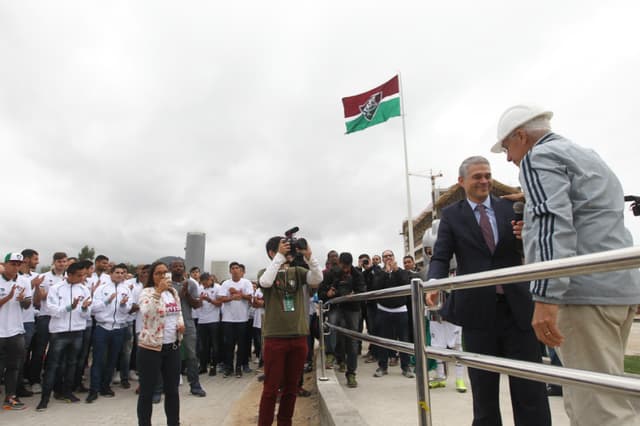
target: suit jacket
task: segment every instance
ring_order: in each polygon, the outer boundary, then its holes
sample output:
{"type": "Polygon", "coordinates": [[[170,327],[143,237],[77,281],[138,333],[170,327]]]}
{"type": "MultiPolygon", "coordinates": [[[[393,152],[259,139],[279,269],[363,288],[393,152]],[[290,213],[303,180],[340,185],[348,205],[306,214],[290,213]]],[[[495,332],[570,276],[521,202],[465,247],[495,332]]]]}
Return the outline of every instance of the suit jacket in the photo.
{"type": "MultiPolygon", "coordinates": [[[[461,275],[514,266],[522,264],[522,243],[514,237],[511,222],[514,218],[513,202],[491,196],[491,205],[494,210],[498,229],[498,242],[492,255],[482,235],[480,227],[469,204],[466,199],[447,207],[443,211],[432,258],[429,267],[428,278],[443,278],[449,276],[449,267],[451,258],[455,253],[457,262],[457,275],[461,275]]],[[[441,314],[447,321],[472,329],[494,328],[496,316],[496,286],[479,288],[453,291],[444,304],[441,314]]],[[[533,305],[528,282],[503,285],[506,299],[518,327],[522,330],[530,329],[533,310],[533,305]]]]}

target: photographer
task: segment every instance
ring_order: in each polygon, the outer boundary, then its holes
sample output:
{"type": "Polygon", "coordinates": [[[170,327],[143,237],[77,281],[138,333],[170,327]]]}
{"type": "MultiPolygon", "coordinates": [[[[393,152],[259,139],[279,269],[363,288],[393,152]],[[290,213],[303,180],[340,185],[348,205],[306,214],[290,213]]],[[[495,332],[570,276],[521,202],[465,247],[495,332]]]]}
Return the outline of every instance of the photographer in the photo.
{"type": "MultiPolygon", "coordinates": [[[[339,255],[339,268],[333,269],[326,274],[319,291],[319,297],[324,301],[337,297],[364,292],[366,289],[362,273],[352,266],[353,258],[350,253],[344,252],[339,255]]],[[[348,302],[337,305],[329,312],[329,321],[333,324],[350,330],[357,331],[360,317],[360,302],[348,302]]],[[[347,367],[346,374],[347,386],[353,388],[357,387],[356,374],[358,350],[357,340],[345,336],[345,347],[347,367]]],[[[336,339],[330,339],[329,344],[335,346],[336,339]]],[[[327,353],[333,353],[334,347],[329,347],[327,353]]]]}
{"type": "Polygon", "coordinates": [[[265,311],[262,333],[264,340],[263,351],[265,379],[260,404],[258,425],[272,425],[278,390],[282,386],[282,393],[277,417],[279,424],[291,424],[298,388],[298,382],[301,376],[307,351],[308,319],[306,315],[305,284],[316,288],[322,280],[322,273],[317,259],[313,258],[311,250],[304,239],[300,239],[292,246],[291,242],[296,242],[291,236],[287,239],[277,236],[267,240],[266,250],[271,262],[267,268],[258,274],[259,284],[264,295],[265,311]],[[310,269],[291,265],[287,260],[287,254],[291,253],[292,249],[303,256],[310,269]]]}

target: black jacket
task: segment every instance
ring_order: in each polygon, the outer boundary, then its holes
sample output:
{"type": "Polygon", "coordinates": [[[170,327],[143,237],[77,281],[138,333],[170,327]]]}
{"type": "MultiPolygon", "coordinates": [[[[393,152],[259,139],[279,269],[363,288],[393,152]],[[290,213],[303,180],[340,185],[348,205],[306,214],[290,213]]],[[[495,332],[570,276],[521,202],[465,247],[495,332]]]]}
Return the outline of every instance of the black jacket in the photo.
{"type": "MultiPolygon", "coordinates": [[[[491,196],[491,203],[495,213],[498,229],[499,239],[493,255],[489,250],[482,235],[480,227],[469,204],[465,199],[449,206],[443,210],[437,238],[429,268],[428,279],[449,277],[450,260],[455,253],[457,262],[457,275],[461,275],[520,265],[522,264],[522,243],[514,237],[510,221],[516,219],[512,208],[513,202],[491,196]]],[[[496,314],[496,291],[495,286],[477,288],[453,291],[440,312],[445,319],[460,326],[476,329],[490,329],[495,326],[496,314]]],[[[533,305],[528,282],[504,285],[504,293],[518,328],[522,330],[531,330],[531,321],[533,310],[533,305]]]]}
{"type": "MultiPolygon", "coordinates": [[[[361,293],[367,290],[362,273],[352,266],[350,271],[347,275],[339,268],[333,268],[326,273],[323,281],[319,289],[318,294],[321,300],[326,301],[330,299],[327,294],[330,288],[335,288],[335,293],[334,297],[344,296],[353,293],[361,293]]],[[[356,311],[360,310],[360,302],[339,303],[336,307],[352,311],[356,311]]]]}
{"type": "MultiPolygon", "coordinates": [[[[399,268],[394,272],[388,272],[382,271],[376,274],[373,283],[373,289],[378,290],[395,287],[406,285],[410,283],[409,275],[406,270],[399,268]]],[[[406,297],[397,297],[391,298],[377,299],[377,303],[387,308],[397,308],[406,304],[406,297]]]]}

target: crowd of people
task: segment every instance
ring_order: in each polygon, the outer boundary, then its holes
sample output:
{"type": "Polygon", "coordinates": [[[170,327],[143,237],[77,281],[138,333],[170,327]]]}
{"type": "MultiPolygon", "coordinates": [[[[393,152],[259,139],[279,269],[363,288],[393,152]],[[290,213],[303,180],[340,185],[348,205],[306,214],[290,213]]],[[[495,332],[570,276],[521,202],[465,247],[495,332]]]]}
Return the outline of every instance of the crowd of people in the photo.
{"type": "MultiPolygon", "coordinates": [[[[322,337],[317,315],[318,303],[342,296],[406,285],[415,277],[428,280],[483,271],[631,246],[633,241],[623,222],[623,190],[615,175],[597,155],[550,131],[552,112],[522,104],[507,110],[500,120],[494,152],[506,151],[508,160],[519,166],[525,204],[523,222],[514,209],[514,200],[493,196],[490,162],[482,156],[469,157],[460,164],[458,182],[466,198],[443,209],[440,220],[433,225],[434,239],[425,248],[425,269],[419,270],[411,254],[403,257],[401,266],[390,249],[378,255],[360,254],[356,263],[352,253],[330,250],[322,270],[306,242],[295,250],[285,237],[272,237],[265,246],[270,262],[254,282],[245,278],[245,266],[237,262],[229,263],[230,278],[220,284],[215,276],[192,267],[187,273],[183,260],[138,266],[132,275],[125,264],[113,264],[102,254],[93,261],[70,258],[63,252],[54,253],[50,271],[38,274],[39,252],[31,249],[6,254],[0,270],[0,372],[5,384],[4,410],[24,410],[23,398],[40,394],[37,411],[46,411],[51,398],[78,403],[78,393],[86,393],[86,403],[114,396],[113,383],[129,389],[136,369],[139,381],[138,418],[140,425],[151,425],[151,406],[164,396],[168,425],[179,425],[178,383],[185,372],[192,396],[206,397],[198,376],[202,374],[240,377],[253,371],[250,365],[253,352],[264,381],[258,420],[259,425],[272,425],[276,401],[280,397],[277,424],[290,425],[297,396],[309,395],[301,386],[303,372],[312,370],[314,340],[322,337]]],[[[429,306],[444,298],[442,310],[412,319],[409,297],[329,304],[328,321],[340,327],[373,335],[411,342],[414,321],[426,321],[430,345],[461,350],[463,339],[466,351],[541,363],[546,344],[552,358],[568,367],[622,375],[624,351],[640,297],[640,274],[635,269],[453,291],[445,296],[432,292],[425,297],[429,306]]],[[[377,362],[376,379],[390,374],[390,368],[399,364],[402,377],[415,378],[413,361],[409,355],[370,345],[366,354],[358,341],[332,331],[325,337],[326,367],[344,371],[348,388],[356,388],[358,360],[377,362]]],[[[564,393],[566,410],[573,424],[630,425],[640,421],[633,403],[625,396],[568,386],[564,393]]],[[[509,377],[515,425],[551,425],[548,395],[558,394],[541,382],[509,377]]],[[[470,368],[474,425],[502,424],[499,403],[499,374],[470,368]]],[[[444,364],[433,364],[430,388],[446,386],[444,364]]],[[[462,365],[455,365],[456,390],[466,392],[462,365]]]]}
{"type": "MultiPolygon", "coordinates": [[[[40,255],[34,248],[7,254],[0,265],[0,368],[5,386],[4,410],[20,410],[26,408],[23,398],[38,396],[37,411],[45,411],[52,399],[73,403],[80,401],[80,393],[87,404],[115,396],[114,385],[130,390],[133,380],[140,379],[138,413],[148,425],[151,415],[150,404],[160,402],[165,394],[165,407],[176,405],[177,383],[168,372],[176,370],[185,374],[192,395],[205,397],[206,393],[198,378],[203,374],[241,377],[254,371],[250,362],[253,355],[256,373],[262,376],[264,361],[263,343],[269,345],[269,328],[264,340],[262,330],[265,317],[265,292],[269,294],[270,286],[245,278],[245,266],[237,262],[229,263],[229,279],[220,283],[216,276],[193,267],[187,272],[183,261],[179,259],[167,264],[140,264],[131,272],[125,263],[116,264],[103,254],[94,260],[79,260],[62,252],[54,253],[49,271],[39,274],[40,255]],[[172,316],[179,317],[180,322],[164,322],[172,316]],[[164,329],[162,340],[154,330],[164,329]],[[162,319],[154,314],[161,305],[162,319]]],[[[316,274],[317,285],[302,287],[304,329],[294,330],[305,340],[302,368],[295,380],[295,396],[309,396],[309,392],[302,387],[302,372],[312,371],[315,340],[319,338],[318,303],[340,295],[405,284],[414,276],[425,277],[417,269],[411,255],[404,258],[405,269],[399,268],[390,250],[374,256],[360,255],[355,265],[351,253],[331,250],[327,255],[324,270],[316,274]]],[[[388,300],[375,305],[358,303],[336,305],[328,315],[331,322],[361,331],[365,322],[369,333],[380,331],[381,336],[409,340],[411,323],[406,306],[410,302],[403,297],[400,301],[388,300]]],[[[348,386],[356,387],[357,360],[362,348],[357,341],[332,333],[327,339],[327,367],[345,366],[348,386]]],[[[389,365],[397,364],[397,354],[372,346],[365,355],[366,362],[377,361],[380,365],[376,376],[386,374],[389,365]]],[[[414,376],[409,358],[401,354],[402,374],[410,378],[414,376]]],[[[302,270],[309,267],[304,258],[292,259],[288,256],[286,262],[290,260],[302,270]]],[[[281,303],[296,305],[285,297],[281,303]]],[[[275,393],[283,392],[277,383],[275,393]]]]}

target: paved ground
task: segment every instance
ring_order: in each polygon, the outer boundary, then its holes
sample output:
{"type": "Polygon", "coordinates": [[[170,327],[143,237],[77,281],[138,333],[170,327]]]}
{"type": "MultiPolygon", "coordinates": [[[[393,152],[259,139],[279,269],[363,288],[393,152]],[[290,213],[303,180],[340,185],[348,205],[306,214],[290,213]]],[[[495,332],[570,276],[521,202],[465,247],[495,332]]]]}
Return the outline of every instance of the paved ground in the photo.
{"type": "MultiPolygon", "coordinates": [[[[408,425],[416,425],[418,421],[415,379],[408,379],[401,375],[400,367],[389,367],[389,375],[379,378],[374,378],[373,374],[377,365],[364,363],[359,361],[358,372],[359,388],[353,389],[342,387],[369,426],[386,426],[391,424],[399,426],[408,425]]],[[[430,393],[433,426],[467,425],[472,423],[472,401],[470,389],[464,394],[456,392],[453,377],[451,377],[446,388],[433,389],[430,393]]],[[[514,425],[507,376],[502,376],[500,402],[502,413],[504,426],[514,425]]],[[[553,422],[554,426],[569,426],[569,420],[564,411],[562,398],[554,397],[550,399],[553,422]]],[[[338,381],[345,385],[344,375],[336,372],[338,381]]]]}
{"type": "MultiPolygon", "coordinates": [[[[125,390],[116,385],[112,386],[116,394],[115,398],[100,398],[92,404],[87,404],[83,401],[87,394],[77,394],[83,398],[82,402],[71,404],[51,400],[49,407],[45,412],[38,412],[34,409],[40,398],[22,398],[29,408],[19,412],[0,411],[0,425],[34,425],[47,424],[47,426],[96,425],[137,425],[136,405],[137,397],[133,391],[138,382],[133,381],[131,389],[125,390]]],[[[197,425],[208,425],[215,426],[222,425],[231,408],[234,401],[240,397],[246,387],[255,380],[255,374],[249,374],[241,378],[232,377],[225,379],[220,375],[213,377],[201,375],[201,383],[208,393],[207,397],[202,398],[189,395],[189,387],[186,383],[180,387],[181,397],[181,422],[182,426],[197,425]]],[[[162,403],[154,405],[153,418],[153,425],[167,425],[162,403]]]]}
{"type": "MultiPolygon", "coordinates": [[[[359,389],[343,389],[369,425],[415,425],[417,421],[417,409],[415,399],[415,381],[401,376],[399,367],[391,367],[389,375],[382,378],[373,378],[375,364],[366,364],[360,359],[358,373],[359,389]]],[[[133,389],[124,390],[115,385],[116,398],[100,398],[93,404],[79,403],[71,405],[52,400],[47,411],[42,413],[36,412],[37,398],[23,398],[29,409],[21,412],[9,412],[0,410],[0,424],[23,425],[46,424],[50,426],[91,425],[132,425],[136,423],[136,396],[133,389]]],[[[255,374],[249,374],[240,379],[234,378],[223,379],[221,375],[215,377],[201,376],[202,383],[209,395],[203,399],[188,394],[188,385],[181,386],[181,419],[183,425],[208,425],[215,426],[229,424],[229,416],[234,402],[241,398],[250,384],[255,381],[255,374]]],[[[450,425],[471,424],[471,391],[464,394],[457,393],[451,380],[446,388],[433,390],[431,394],[432,416],[435,425],[450,425]]],[[[503,377],[501,384],[501,403],[504,425],[513,425],[507,379],[503,377]]],[[[554,425],[561,426],[570,424],[563,410],[561,398],[554,397],[550,399],[554,425]]],[[[636,322],[633,326],[627,354],[640,355],[640,323],[636,322]]],[[[166,425],[162,404],[154,405],[153,425],[166,425]]],[[[344,375],[337,374],[338,381],[344,385],[344,375]]]]}
{"type": "MultiPolygon", "coordinates": [[[[374,378],[373,374],[378,364],[366,364],[361,357],[358,367],[358,388],[354,389],[347,388],[344,374],[335,372],[335,376],[327,374],[332,380],[334,376],[342,385],[345,393],[369,425],[417,425],[416,387],[414,379],[408,379],[401,375],[401,367],[389,367],[390,374],[382,378],[374,378]]],[[[466,380],[468,391],[463,394],[456,392],[453,377],[450,377],[447,387],[430,391],[433,424],[445,426],[471,424],[472,418],[472,400],[468,378],[466,380]]],[[[501,391],[500,402],[503,423],[505,426],[514,424],[507,376],[502,375],[500,387],[501,391]]],[[[562,397],[549,397],[553,423],[556,426],[569,426],[569,420],[564,411],[562,397]]],[[[627,354],[640,355],[640,322],[634,322],[632,329],[627,354]]]]}

